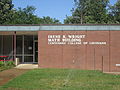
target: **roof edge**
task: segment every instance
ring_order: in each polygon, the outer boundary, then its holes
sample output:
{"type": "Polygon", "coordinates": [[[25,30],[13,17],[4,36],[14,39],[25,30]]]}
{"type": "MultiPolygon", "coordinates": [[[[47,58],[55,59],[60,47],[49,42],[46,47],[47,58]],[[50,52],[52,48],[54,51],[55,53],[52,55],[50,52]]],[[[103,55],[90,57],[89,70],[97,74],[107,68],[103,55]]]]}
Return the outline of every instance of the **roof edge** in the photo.
{"type": "Polygon", "coordinates": [[[0,25],[1,26],[120,26],[120,24],[10,24],[8,25],[0,25]]]}

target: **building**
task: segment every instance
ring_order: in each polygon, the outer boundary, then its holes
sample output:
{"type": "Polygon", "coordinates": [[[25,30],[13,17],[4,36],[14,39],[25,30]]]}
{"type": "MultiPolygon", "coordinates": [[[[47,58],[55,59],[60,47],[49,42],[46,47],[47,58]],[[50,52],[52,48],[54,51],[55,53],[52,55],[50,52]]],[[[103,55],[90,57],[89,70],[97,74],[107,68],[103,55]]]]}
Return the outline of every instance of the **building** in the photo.
{"type": "Polygon", "coordinates": [[[39,67],[46,68],[75,68],[89,70],[102,70],[108,72],[116,72],[120,71],[120,25],[16,25],[18,26],[13,25],[9,26],[5,26],[0,26],[0,55],[2,59],[9,60],[14,60],[19,57],[20,63],[36,63],[38,62],[39,67]]]}

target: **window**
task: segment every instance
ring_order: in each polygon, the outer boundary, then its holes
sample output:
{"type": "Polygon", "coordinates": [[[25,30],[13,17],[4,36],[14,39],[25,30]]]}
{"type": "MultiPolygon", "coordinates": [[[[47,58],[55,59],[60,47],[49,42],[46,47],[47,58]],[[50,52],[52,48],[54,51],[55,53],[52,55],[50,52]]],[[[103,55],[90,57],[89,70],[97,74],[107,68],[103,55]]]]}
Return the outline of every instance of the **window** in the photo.
{"type": "Polygon", "coordinates": [[[6,60],[7,59],[13,59],[13,36],[11,35],[0,35],[0,56],[7,56],[6,60]]]}

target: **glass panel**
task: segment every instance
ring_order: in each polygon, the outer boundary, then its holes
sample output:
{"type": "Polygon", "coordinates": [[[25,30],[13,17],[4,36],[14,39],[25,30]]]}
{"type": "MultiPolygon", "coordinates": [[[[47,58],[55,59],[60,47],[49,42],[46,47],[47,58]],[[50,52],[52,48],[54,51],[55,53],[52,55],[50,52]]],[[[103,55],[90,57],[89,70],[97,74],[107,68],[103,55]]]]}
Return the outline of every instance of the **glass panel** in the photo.
{"type": "Polygon", "coordinates": [[[35,62],[38,62],[38,42],[35,42],[35,62]]]}
{"type": "Polygon", "coordinates": [[[33,56],[25,56],[24,58],[24,62],[33,62],[33,56]]]}
{"type": "Polygon", "coordinates": [[[11,56],[13,54],[12,45],[12,36],[6,35],[4,36],[3,37],[3,46],[4,46],[3,50],[3,54],[6,55],[11,56]]]}
{"type": "Polygon", "coordinates": [[[33,36],[24,36],[24,53],[27,54],[33,54],[33,36]]]}
{"type": "Polygon", "coordinates": [[[8,55],[10,56],[5,59],[7,60],[13,60],[13,54],[10,54],[12,55],[8,55]]]}
{"type": "MultiPolygon", "coordinates": [[[[23,58],[24,56],[24,62],[33,62],[33,55],[34,57],[33,53],[33,45],[34,41],[33,43],[33,36],[35,40],[38,40],[38,36],[36,35],[37,36],[29,35],[17,35],[16,39],[16,43],[17,51],[16,49],[17,53],[17,57],[20,58],[20,62],[22,63],[22,58],[23,60],[22,56],[23,58]],[[23,53],[22,49],[23,50],[24,47],[24,53],[23,53]],[[24,46],[23,44],[24,42],[24,46]]],[[[38,52],[36,52],[35,60],[37,63],[38,52]]],[[[38,48],[37,48],[35,49],[34,50],[37,51],[38,51],[38,48]]],[[[39,46],[34,46],[37,47],[39,46]]]]}
{"type": "Polygon", "coordinates": [[[2,35],[0,35],[0,55],[4,54],[1,52],[3,51],[2,48],[3,50],[2,43],[2,35]]]}
{"type": "Polygon", "coordinates": [[[17,56],[18,59],[19,57],[19,62],[22,63],[22,56],[17,56]]]}
{"type": "Polygon", "coordinates": [[[38,35],[34,36],[34,40],[38,40],[38,36],[36,36],[38,35]]]}
{"type": "Polygon", "coordinates": [[[17,54],[22,54],[22,36],[17,36],[16,39],[16,50],[17,54]]]}

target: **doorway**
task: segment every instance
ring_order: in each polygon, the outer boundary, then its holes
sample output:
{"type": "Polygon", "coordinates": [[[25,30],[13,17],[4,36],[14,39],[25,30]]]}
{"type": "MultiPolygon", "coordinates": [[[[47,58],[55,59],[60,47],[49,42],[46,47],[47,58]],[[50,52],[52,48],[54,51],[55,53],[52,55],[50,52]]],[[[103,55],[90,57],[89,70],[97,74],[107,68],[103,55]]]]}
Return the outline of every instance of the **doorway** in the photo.
{"type": "Polygon", "coordinates": [[[37,41],[38,37],[37,35],[17,35],[16,38],[16,57],[19,58],[20,63],[37,63],[38,61],[38,39],[37,41]]]}

